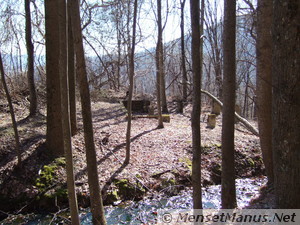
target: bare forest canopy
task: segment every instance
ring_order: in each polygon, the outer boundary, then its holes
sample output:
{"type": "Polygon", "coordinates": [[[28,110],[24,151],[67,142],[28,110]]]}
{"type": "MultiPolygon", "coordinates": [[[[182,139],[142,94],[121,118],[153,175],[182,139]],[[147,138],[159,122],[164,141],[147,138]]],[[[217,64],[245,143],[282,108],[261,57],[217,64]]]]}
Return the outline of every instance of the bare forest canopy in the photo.
{"type": "MultiPolygon", "coordinates": [[[[86,55],[89,83],[91,90],[98,90],[102,88],[118,90],[120,87],[127,88],[129,84],[128,75],[128,43],[130,39],[126,22],[132,16],[126,17],[127,7],[119,3],[105,3],[101,4],[91,1],[83,1],[81,6],[82,24],[85,51],[86,55]]],[[[237,104],[243,108],[242,115],[247,118],[255,117],[255,86],[256,64],[254,19],[252,10],[247,7],[240,7],[237,22],[237,88],[237,104]]],[[[138,12],[139,18],[137,37],[137,46],[143,46],[138,48],[135,57],[134,94],[155,95],[156,84],[155,47],[155,39],[156,31],[155,18],[149,16],[157,6],[146,0],[141,2],[138,12]]],[[[221,5],[212,2],[207,2],[207,10],[205,14],[205,26],[203,38],[204,42],[204,64],[202,82],[202,88],[219,97],[221,96],[222,70],[222,34],[223,30],[221,5]]],[[[178,98],[183,95],[181,87],[182,82],[181,43],[180,32],[180,2],[170,1],[168,5],[163,4],[163,19],[165,24],[163,41],[166,95],[178,98]]],[[[3,21],[1,29],[11,31],[3,36],[0,42],[4,48],[3,59],[8,75],[16,77],[19,83],[24,83],[19,75],[25,74],[27,66],[27,60],[24,37],[24,31],[21,24],[24,20],[22,8],[4,1],[0,15],[3,21]]],[[[45,42],[44,13],[43,2],[35,1],[32,5],[32,23],[35,67],[35,79],[40,82],[37,86],[43,89],[45,78],[45,42]]],[[[187,75],[188,91],[191,91],[192,78],[191,57],[191,42],[189,12],[189,3],[184,7],[185,28],[184,41],[186,54],[185,58],[187,75]]]]}

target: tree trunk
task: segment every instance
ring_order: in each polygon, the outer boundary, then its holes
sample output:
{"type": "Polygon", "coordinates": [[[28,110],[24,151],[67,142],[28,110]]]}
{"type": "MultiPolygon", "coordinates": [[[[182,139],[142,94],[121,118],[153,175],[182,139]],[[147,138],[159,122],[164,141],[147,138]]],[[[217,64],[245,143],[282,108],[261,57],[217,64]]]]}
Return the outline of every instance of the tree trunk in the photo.
{"type": "Polygon", "coordinates": [[[99,183],[98,177],[97,162],[93,130],[92,117],[90,97],[89,84],[88,85],[86,66],[82,39],[79,0],[72,0],[71,3],[72,12],[71,16],[72,26],[74,34],[74,43],[76,59],[77,69],[78,84],[79,84],[81,100],[85,143],[87,163],[88,179],[90,194],[91,207],[92,217],[92,221],[94,225],[100,225],[106,224],[103,205],[99,183]]]}
{"type": "Polygon", "coordinates": [[[157,42],[158,48],[157,47],[158,55],[158,70],[160,82],[160,92],[162,113],[168,113],[167,103],[166,94],[165,74],[164,63],[164,56],[163,41],[162,37],[163,31],[162,23],[161,0],[157,0],[157,6],[158,22],[157,20],[158,28],[158,44],[157,42]]]}
{"type": "Polygon", "coordinates": [[[162,50],[161,56],[162,54],[161,61],[162,59],[161,66],[162,69],[161,74],[161,86],[162,90],[161,88],[162,106],[162,113],[168,114],[169,113],[167,105],[166,88],[165,74],[164,65],[164,56],[163,49],[163,45],[161,42],[161,46],[162,45],[160,49],[162,50]]]}
{"type": "MultiPolygon", "coordinates": [[[[221,99],[222,99],[223,93],[223,87],[222,85],[223,81],[222,76],[221,61],[221,57],[220,48],[219,50],[218,45],[217,40],[216,40],[215,41],[215,45],[216,45],[215,49],[216,61],[214,66],[216,79],[215,82],[216,82],[217,94],[218,98],[221,99]]],[[[217,37],[215,37],[216,39],[217,39],[217,37]]],[[[215,28],[218,29],[220,28],[215,28]]],[[[216,33],[215,35],[217,35],[216,33]]]]}
{"type": "Polygon", "coordinates": [[[162,28],[161,9],[161,0],[157,0],[157,6],[158,22],[157,20],[158,26],[158,37],[156,49],[156,63],[157,73],[156,71],[157,77],[157,100],[158,120],[158,128],[162,128],[164,127],[162,117],[162,86],[161,88],[163,81],[162,83],[163,69],[163,63],[162,34],[162,28]]]}
{"type": "Polygon", "coordinates": [[[298,0],[279,0],[273,2],[273,48],[272,64],[273,82],[273,90],[272,121],[273,125],[272,138],[272,145],[274,157],[274,183],[277,205],[278,208],[287,209],[300,209],[300,203],[300,131],[299,133],[300,123],[299,117],[300,111],[300,88],[299,84],[300,78],[300,56],[299,52],[300,46],[300,35],[299,30],[300,12],[299,14],[300,4],[298,0]]]}
{"type": "Polygon", "coordinates": [[[71,135],[74,136],[77,132],[77,119],[76,112],[77,114],[76,107],[76,84],[75,59],[74,44],[73,29],[72,31],[71,13],[68,13],[68,73],[69,95],[70,115],[71,135]]]}
{"type": "Polygon", "coordinates": [[[249,99],[248,95],[250,94],[248,94],[249,90],[248,92],[249,86],[250,76],[249,71],[246,76],[245,90],[244,95],[244,100],[243,111],[243,115],[245,118],[249,118],[249,99]]]}
{"type": "Polygon", "coordinates": [[[61,0],[63,1],[59,1],[58,9],[59,21],[59,50],[59,75],[60,79],[61,99],[61,112],[63,136],[66,162],[67,182],[68,196],[71,214],[71,220],[74,225],[80,224],[75,187],[75,183],[73,167],[73,157],[71,141],[70,119],[69,114],[69,101],[68,88],[67,65],[67,27],[66,8],[66,4],[65,0],[61,0]]]}
{"type": "Polygon", "coordinates": [[[46,142],[48,150],[56,157],[64,156],[63,141],[62,125],[61,116],[61,96],[59,76],[59,42],[58,15],[57,7],[58,1],[56,0],[45,0],[45,27],[46,33],[45,37],[46,41],[46,73],[47,107],[47,123],[46,142]]]}
{"type": "Polygon", "coordinates": [[[119,25],[120,21],[119,14],[119,9],[117,9],[117,19],[116,23],[117,37],[117,47],[118,51],[117,56],[118,57],[117,60],[117,87],[118,91],[120,90],[120,86],[121,86],[120,82],[121,76],[121,50],[122,52],[121,46],[122,48],[121,44],[122,36],[121,38],[121,33],[119,25]]]}
{"type": "Polygon", "coordinates": [[[129,164],[130,158],[130,144],[131,130],[132,110],[132,97],[133,93],[134,77],[134,65],[135,59],[134,61],[135,51],[136,29],[137,11],[137,0],[135,0],[134,3],[134,15],[133,22],[132,41],[131,50],[130,55],[129,64],[129,78],[130,82],[129,91],[128,102],[127,106],[128,116],[127,130],[126,135],[126,153],[125,164],[129,164]]]}
{"type": "Polygon", "coordinates": [[[256,80],[257,84],[257,109],[258,121],[260,137],[260,141],[263,159],[266,170],[267,175],[269,183],[273,183],[274,178],[273,171],[272,141],[272,39],[271,35],[272,15],[272,0],[258,0],[257,25],[257,45],[256,49],[257,55],[257,76],[256,80]]]}
{"type": "Polygon", "coordinates": [[[201,102],[201,92],[200,94],[201,86],[201,60],[200,52],[201,46],[200,40],[201,32],[200,34],[199,9],[199,0],[190,0],[190,4],[192,33],[192,58],[193,80],[193,104],[191,124],[192,128],[192,146],[193,150],[192,171],[193,195],[193,209],[202,209],[202,201],[201,178],[201,141],[200,124],[201,102]]]}
{"type": "Polygon", "coordinates": [[[12,103],[11,97],[7,86],[5,78],[5,73],[2,58],[1,51],[0,54],[0,68],[2,83],[5,93],[9,107],[11,117],[14,133],[16,148],[17,155],[18,159],[18,166],[20,167],[22,162],[21,157],[20,145],[18,129],[17,130],[17,125],[15,117],[14,109],[12,103]]]}
{"type": "Polygon", "coordinates": [[[182,99],[185,103],[187,100],[187,84],[188,80],[187,76],[186,63],[185,46],[185,42],[184,25],[184,9],[186,0],[183,0],[180,2],[181,6],[181,19],[180,23],[181,33],[181,58],[182,76],[182,99]]]}
{"type": "Polygon", "coordinates": [[[224,68],[223,90],[227,90],[223,92],[223,102],[222,133],[222,189],[221,193],[222,203],[222,209],[231,209],[236,207],[235,169],[234,156],[234,125],[235,101],[236,79],[235,75],[236,71],[235,58],[236,17],[236,0],[224,0],[224,31],[223,36],[224,60],[223,64],[224,68]]]}
{"type": "Polygon", "coordinates": [[[30,95],[29,99],[30,101],[29,116],[33,116],[36,115],[37,111],[37,98],[35,86],[34,75],[34,47],[32,42],[31,15],[30,4],[30,0],[25,0],[25,17],[26,23],[25,30],[26,36],[26,43],[28,59],[28,65],[27,76],[29,91],[30,95]]]}

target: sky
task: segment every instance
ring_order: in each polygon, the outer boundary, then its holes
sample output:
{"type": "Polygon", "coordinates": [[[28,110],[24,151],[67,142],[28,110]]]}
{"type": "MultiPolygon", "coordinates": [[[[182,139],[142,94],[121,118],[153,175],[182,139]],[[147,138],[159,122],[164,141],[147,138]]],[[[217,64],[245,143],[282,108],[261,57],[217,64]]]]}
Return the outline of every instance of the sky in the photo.
{"type": "MultiPolygon", "coordinates": [[[[138,43],[137,46],[136,51],[143,51],[152,47],[155,47],[157,39],[156,17],[156,8],[150,4],[151,1],[156,2],[155,0],[144,0],[145,2],[140,12],[139,17],[139,27],[141,30],[144,38],[142,42],[138,43]]],[[[166,14],[167,8],[169,13],[167,19],[166,26],[163,33],[163,42],[168,42],[178,38],[180,38],[180,0],[168,0],[169,4],[166,4],[167,0],[163,0],[162,4],[163,24],[166,20],[166,14]]],[[[190,9],[189,0],[186,0],[185,11],[185,32],[186,34],[190,32],[190,9]]],[[[223,13],[223,1],[213,0],[208,0],[211,2],[216,2],[217,11],[220,18],[223,13]]],[[[35,43],[35,49],[39,52],[36,54],[44,54],[44,47],[40,44],[35,43]]],[[[26,54],[25,40],[20,40],[19,42],[21,47],[22,53],[26,54]]],[[[102,0],[86,0],[87,2],[94,3],[102,3],[102,0]]],[[[20,17],[19,26],[25,24],[24,17],[20,17]]],[[[44,10],[43,5],[39,5],[39,10],[43,13],[44,10]]],[[[22,6],[17,8],[20,10],[21,14],[24,14],[22,6]]],[[[88,54],[94,54],[90,50],[86,47],[88,54]]],[[[237,4],[242,4],[243,0],[239,0],[237,4]]],[[[39,3],[43,2],[42,0],[38,0],[35,2],[39,3]]],[[[94,35],[99,37],[102,33],[94,35]]],[[[94,32],[102,32],[97,30],[94,32]]],[[[9,49],[5,49],[6,51],[10,51],[9,49]]],[[[41,39],[37,41],[41,41],[41,39]]]]}
{"type": "MultiPolygon", "coordinates": [[[[144,48],[155,47],[157,37],[156,18],[155,19],[156,9],[151,8],[150,0],[144,0],[147,2],[143,6],[143,8],[140,13],[140,20],[139,22],[144,36],[149,37],[141,43],[139,43],[137,47],[137,51],[142,51],[144,48]]],[[[167,1],[162,1],[163,24],[166,20],[166,16],[167,8],[169,12],[167,19],[166,26],[163,32],[163,42],[168,42],[180,38],[181,34],[180,25],[180,0],[169,0],[168,8],[166,4],[167,1]]],[[[185,32],[187,35],[190,31],[190,1],[186,0],[185,7],[185,32]]],[[[217,15],[218,19],[221,19],[223,12],[223,6],[224,1],[214,0],[209,0],[212,8],[216,7],[217,11],[217,15]]],[[[238,0],[237,3],[240,7],[247,7],[243,0],[238,0]]],[[[253,0],[254,3],[257,0],[253,0]]]]}

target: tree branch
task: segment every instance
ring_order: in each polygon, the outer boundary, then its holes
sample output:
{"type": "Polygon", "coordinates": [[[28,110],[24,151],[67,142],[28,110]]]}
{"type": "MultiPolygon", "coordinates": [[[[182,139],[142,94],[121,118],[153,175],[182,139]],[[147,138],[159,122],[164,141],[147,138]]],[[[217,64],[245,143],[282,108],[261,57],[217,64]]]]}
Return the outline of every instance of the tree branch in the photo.
{"type": "MultiPolygon", "coordinates": [[[[251,125],[246,119],[242,117],[236,112],[235,113],[235,118],[240,122],[252,133],[257,136],[259,136],[259,133],[256,128],[251,125]]],[[[203,93],[210,97],[211,98],[215,101],[222,107],[223,107],[223,104],[219,99],[209,92],[201,89],[201,93],[203,93]]]]}

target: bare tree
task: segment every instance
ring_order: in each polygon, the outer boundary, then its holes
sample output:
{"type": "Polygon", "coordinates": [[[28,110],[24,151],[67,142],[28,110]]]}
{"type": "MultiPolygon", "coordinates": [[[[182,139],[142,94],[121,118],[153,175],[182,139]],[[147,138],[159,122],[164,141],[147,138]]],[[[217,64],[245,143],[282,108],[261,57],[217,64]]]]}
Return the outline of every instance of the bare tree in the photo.
{"type": "Polygon", "coordinates": [[[235,102],[236,78],[235,74],[236,72],[235,51],[236,51],[235,45],[236,37],[236,0],[224,0],[224,21],[223,44],[223,49],[224,53],[223,64],[224,65],[223,69],[224,73],[223,88],[224,92],[223,93],[223,103],[222,130],[222,191],[221,195],[222,201],[222,208],[227,209],[235,208],[236,206],[235,172],[234,153],[234,124],[235,102]]]}
{"type": "MultiPolygon", "coordinates": [[[[200,11],[199,0],[190,0],[191,23],[192,29],[192,57],[193,79],[193,104],[191,124],[192,128],[192,146],[193,150],[192,171],[193,193],[193,205],[194,209],[202,209],[202,201],[201,178],[201,139],[200,124],[201,102],[201,72],[202,70],[200,50],[201,50],[201,42],[200,40],[201,34],[199,16],[200,18],[199,11],[200,11]]],[[[202,7],[202,12],[204,10],[202,7]]]]}
{"type": "Polygon", "coordinates": [[[187,84],[188,80],[187,77],[186,62],[185,43],[185,39],[184,20],[184,12],[185,4],[186,0],[181,0],[180,2],[181,8],[180,6],[181,13],[180,17],[181,17],[180,25],[181,31],[181,58],[182,76],[182,99],[183,101],[187,101],[187,84]]]}
{"type": "Polygon", "coordinates": [[[272,45],[271,27],[272,23],[272,0],[258,0],[257,23],[257,79],[256,77],[257,85],[257,93],[258,121],[262,153],[268,179],[269,183],[273,183],[274,178],[273,171],[272,140],[272,45]]]}
{"type": "Polygon", "coordinates": [[[134,81],[134,76],[135,68],[134,64],[135,60],[134,59],[135,55],[135,51],[136,31],[137,11],[137,0],[135,0],[134,3],[134,12],[133,23],[132,38],[132,42],[129,61],[130,65],[129,66],[129,78],[130,82],[128,100],[127,105],[128,115],[128,119],[126,137],[126,153],[125,164],[128,164],[130,160],[130,142],[131,130],[132,110],[132,100],[134,81]]]}
{"type": "Polygon", "coordinates": [[[213,4],[214,4],[212,7],[212,3],[208,2],[205,13],[206,13],[205,26],[206,24],[206,36],[207,42],[204,43],[206,43],[206,47],[209,51],[208,52],[209,64],[212,63],[212,67],[214,71],[215,79],[216,96],[220,99],[222,100],[222,92],[223,94],[222,83],[223,80],[222,75],[222,40],[221,42],[223,29],[222,26],[222,21],[219,21],[219,19],[217,7],[217,2],[218,1],[214,0],[213,4]]]}
{"type": "Polygon", "coordinates": [[[59,21],[57,7],[57,1],[49,0],[45,0],[45,27],[46,33],[45,37],[46,41],[46,80],[47,102],[47,124],[46,141],[47,147],[51,152],[55,156],[59,157],[64,155],[63,142],[62,123],[61,118],[61,93],[59,77],[59,30],[58,26],[59,21]]]}
{"type": "Polygon", "coordinates": [[[158,36],[156,50],[156,65],[157,73],[156,71],[157,81],[157,99],[158,119],[158,128],[162,128],[164,127],[163,123],[162,114],[162,94],[163,88],[162,90],[163,81],[163,77],[164,73],[163,72],[164,68],[163,63],[163,52],[162,33],[163,29],[162,28],[161,8],[161,0],[157,0],[157,14],[158,32],[158,36]]]}
{"type": "Polygon", "coordinates": [[[28,83],[30,98],[29,97],[30,103],[29,114],[30,116],[34,116],[37,112],[37,98],[35,86],[34,73],[34,47],[32,41],[31,15],[30,4],[30,0],[25,0],[25,18],[26,27],[25,25],[26,35],[26,41],[28,60],[28,66],[27,75],[28,83]]]}
{"type": "Polygon", "coordinates": [[[80,91],[82,110],[84,133],[85,144],[86,150],[87,166],[88,174],[88,180],[90,193],[91,207],[92,217],[93,215],[92,221],[94,225],[100,225],[106,224],[106,222],[103,205],[98,175],[96,153],[94,139],[92,120],[92,116],[91,107],[89,86],[87,78],[86,66],[84,54],[82,34],[80,14],[80,8],[78,0],[73,0],[71,6],[71,16],[72,26],[74,34],[74,42],[76,59],[77,71],[78,82],[80,91]]]}
{"type": "Polygon", "coordinates": [[[63,136],[63,141],[65,153],[66,163],[67,181],[67,185],[72,224],[76,225],[80,225],[75,187],[75,183],[73,167],[73,157],[71,141],[71,133],[69,111],[69,89],[68,85],[67,64],[68,66],[67,59],[67,17],[66,13],[67,11],[66,4],[65,0],[61,1],[58,1],[58,13],[59,19],[58,23],[59,31],[59,72],[61,95],[61,116],[63,136]]]}
{"type": "Polygon", "coordinates": [[[68,13],[68,25],[67,29],[68,33],[68,73],[69,97],[70,113],[71,133],[72,137],[73,136],[77,133],[77,120],[76,111],[77,113],[76,106],[76,77],[75,62],[74,41],[72,26],[71,17],[70,13],[68,13]]]}
{"type": "Polygon", "coordinates": [[[299,15],[300,3],[296,0],[281,0],[277,1],[273,1],[273,13],[272,32],[273,48],[272,63],[273,78],[272,82],[273,86],[272,121],[272,146],[274,157],[274,185],[276,197],[277,207],[283,209],[300,209],[300,177],[300,165],[299,161],[300,157],[300,135],[299,131],[300,125],[299,115],[300,111],[300,88],[299,84],[300,78],[300,55],[298,50],[300,49],[300,34],[299,29],[300,13],[299,15]]]}
{"type": "Polygon", "coordinates": [[[7,86],[5,78],[5,74],[2,57],[1,52],[0,53],[0,68],[2,84],[4,89],[9,106],[11,117],[14,133],[15,139],[16,149],[18,160],[18,166],[20,167],[22,162],[21,157],[20,145],[19,136],[17,125],[15,117],[14,109],[12,103],[11,97],[7,86]]]}

